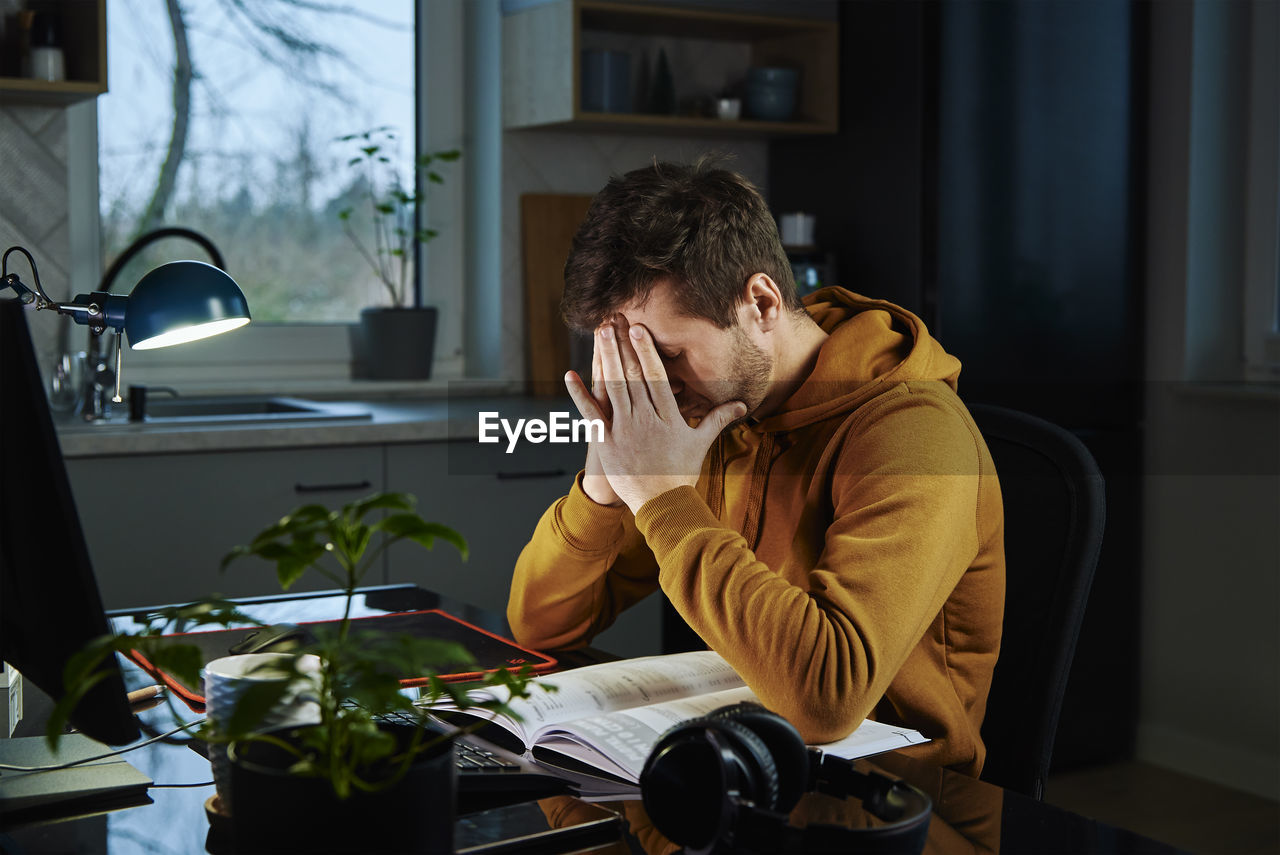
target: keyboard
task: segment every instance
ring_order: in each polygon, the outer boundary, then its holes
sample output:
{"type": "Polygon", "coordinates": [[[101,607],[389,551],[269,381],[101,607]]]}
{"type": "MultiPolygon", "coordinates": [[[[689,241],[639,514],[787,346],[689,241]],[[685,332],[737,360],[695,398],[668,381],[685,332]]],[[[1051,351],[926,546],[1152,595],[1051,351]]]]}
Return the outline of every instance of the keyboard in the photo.
{"type": "MultiPolygon", "coordinates": [[[[457,771],[457,801],[459,813],[468,813],[558,794],[570,794],[572,790],[567,782],[559,777],[549,774],[523,757],[489,742],[473,734],[457,737],[454,742],[455,764],[457,771]]],[[[401,713],[388,713],[383,720],[419,726],[418,721],[401,713]]]]}
{"type": "Polygon", "coordinates": [[[492,749],[482,747],[474,743],[458,739],[455,743],[455,764],[460,774],[487,773],[491,774],[516,773],[522,771],[522,766],[517,760],[499,753],[492,749]]]}
{"type": "Polygon", "coordinates": [[[457,807],[459,815],[554,795],[571,794],[572,790],[566,781],[543,770],[521,757],[469,734],[454,741],[455,765],[457,772],[457,807]]]}

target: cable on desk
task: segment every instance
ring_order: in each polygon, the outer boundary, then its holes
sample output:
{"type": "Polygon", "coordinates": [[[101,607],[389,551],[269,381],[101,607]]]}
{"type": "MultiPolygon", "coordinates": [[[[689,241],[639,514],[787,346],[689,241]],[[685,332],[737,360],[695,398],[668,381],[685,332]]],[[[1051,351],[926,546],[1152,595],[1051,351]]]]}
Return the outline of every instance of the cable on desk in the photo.
{"type": "Polygon", "coordinates": [[[181,731],[204,724],[207,719],[199,719],[184,724],[165,733],[123,748],[93,756],[60,764],[41,766],[24,766],[8,764],[0,764],[0,769],[12,771],[30,772],[41,771],[54,771],[120,755],[149,745],[171,736],[181,731]]]}
{"type": "Polygon", "coordinates": [[[143,717],[139,716],[135,718],[143,733],[154,738],[154,741],[161,741],[165,744],[190,747],[194,743],[198,743],[202,741],[199,736],[190,736],[185,739],[173,739],[174,734],[192,726],[204,723],[208,719],[200,719],[184,727],[181,727],[162,733],[157,728],[143,717]]]}
{"type": "Polygon", "coordinates": [[[216,781],[210,780],[205,782],[174,784],[151,784],[147,789],[189,788],[197,788],[209,786],[213,786],[216,781]]]}

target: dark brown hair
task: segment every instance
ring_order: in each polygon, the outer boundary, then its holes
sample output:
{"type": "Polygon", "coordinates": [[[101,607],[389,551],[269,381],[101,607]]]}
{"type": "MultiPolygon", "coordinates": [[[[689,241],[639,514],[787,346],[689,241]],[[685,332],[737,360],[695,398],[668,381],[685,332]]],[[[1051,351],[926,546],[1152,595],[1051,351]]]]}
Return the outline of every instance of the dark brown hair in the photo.
{"type": "Polygon", "coordinates": [[[594,197],[584,221],[575,236],[566,266],[561,314],[572,329],[589,332],[632,301],[646,301],[658,279],[674,280],[677,301],[686,315],[707,319],[723,330],[732,326],[749,277],[762,272],[777,282],[788,310],[801,311],[791,269],[772,215],[756,188],[740,174],[716,166],[710,158],[691,165],[658,162],[614,178],[594,197]]]}

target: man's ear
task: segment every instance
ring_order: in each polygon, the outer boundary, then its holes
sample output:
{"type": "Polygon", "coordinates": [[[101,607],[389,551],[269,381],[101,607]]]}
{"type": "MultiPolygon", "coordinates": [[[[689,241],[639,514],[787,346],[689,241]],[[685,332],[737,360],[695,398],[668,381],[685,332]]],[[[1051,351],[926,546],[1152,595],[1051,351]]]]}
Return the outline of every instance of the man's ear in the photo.
{"type": "Polygon", "coordinates": [[[740,320],[745,323],[757,325],[761,331],[771,331],[780,321],[783,311],[782,295],[778,286],[766,273],[755,273],[749,277],[744,287],[743,299],[739,306],[740,320]]]}

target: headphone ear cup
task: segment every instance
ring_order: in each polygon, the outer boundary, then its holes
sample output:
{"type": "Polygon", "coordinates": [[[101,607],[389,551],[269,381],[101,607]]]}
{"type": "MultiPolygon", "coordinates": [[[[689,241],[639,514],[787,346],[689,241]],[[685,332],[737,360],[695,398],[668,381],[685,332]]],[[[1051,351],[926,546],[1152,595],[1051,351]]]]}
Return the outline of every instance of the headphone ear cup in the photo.
{"type": "Polygon", "coordinates": [[[748,727],[732,719],[719,719],[713,715],[707,725],[726,738],[733,748],[733,754],[743,768],[744,785],[739,790],[739,795],[768,810],[774,810],[778,802],[779,792],[779,780],[777,767],[772,754],[763,740],[748,727]]]}
{"type": "Polygon", "coordinates": [[[645,810],[657,829],[673,842],[696,849],[706,848],[730,832],[736,821],[737,799],[729,797],[731,792],[771,811],[779,798],[777,769],[764,742],[748,728],[734,721],[703,717],[677,725],[663,735],[650,754],[640,775],[640,783],[645,810]]]}
{"type": "Polygon", "coordinates": [[[772,808],[784,813],[789,813],[809,786],[809,757],[808,748],[796,728],[786,719],[758,704],[743,702],[712,712],[711,717],[718,720],[735,722],[749,729],[764,745],[774,764],[778,783],[777,799],[772,808]]]}

